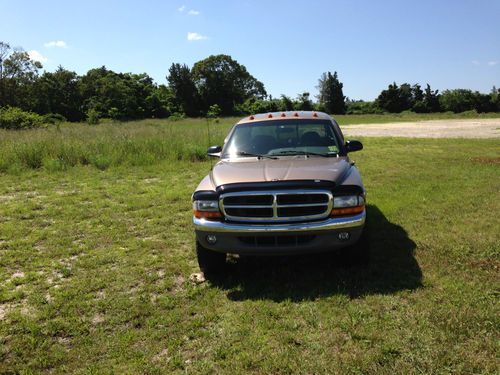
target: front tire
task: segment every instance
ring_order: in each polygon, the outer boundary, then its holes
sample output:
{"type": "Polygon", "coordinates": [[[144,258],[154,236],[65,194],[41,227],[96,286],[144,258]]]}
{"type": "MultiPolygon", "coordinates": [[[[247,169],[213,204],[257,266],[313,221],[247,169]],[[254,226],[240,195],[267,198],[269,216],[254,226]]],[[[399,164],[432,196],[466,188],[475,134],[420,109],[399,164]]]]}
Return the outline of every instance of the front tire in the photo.
{"type": "Polygon", "coordinates": [[[226,253],[221,253],[207,249],[201,245],[197,240],[196,242],[196,250],[199,267],[202,272],[206,274],[213,274],[222,272],[225,266],[226,262],[226,253]]]}

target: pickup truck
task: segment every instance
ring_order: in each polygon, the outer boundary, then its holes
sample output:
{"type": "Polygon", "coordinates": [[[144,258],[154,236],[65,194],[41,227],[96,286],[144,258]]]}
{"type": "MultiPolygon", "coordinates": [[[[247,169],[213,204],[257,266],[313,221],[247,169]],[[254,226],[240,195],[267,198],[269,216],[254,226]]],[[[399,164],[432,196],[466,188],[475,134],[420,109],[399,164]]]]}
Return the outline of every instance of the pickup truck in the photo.
{"type": "Polygon", "coordinates": [[[345,141],[340,128],[335,120],[325,113],[310,111],[284,112],[259,114],[245,117],[232,127],[222,146],[213,146],[208,149],[208,155],[220,159],[198,186],[192,196],[197,258],[201,270],[205,273],[215,273],[223,270],[227,254],[254,255],[306,254],[342,249],[354,261],[366,261],[369,243],[364,229],[366,214],[365,206],[366,192],[358,169],[347,154],[364,148],[358,140],[345,141]]]}

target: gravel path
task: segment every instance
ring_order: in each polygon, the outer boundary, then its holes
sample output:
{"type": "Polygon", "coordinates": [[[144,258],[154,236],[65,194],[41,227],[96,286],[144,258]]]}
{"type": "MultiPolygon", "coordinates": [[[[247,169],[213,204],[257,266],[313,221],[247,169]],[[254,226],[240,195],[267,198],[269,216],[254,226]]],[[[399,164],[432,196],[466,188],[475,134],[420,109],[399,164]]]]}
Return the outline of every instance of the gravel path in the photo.
{"type": "Polygon", "coordinates": [[[377,124],[368,124],[350,125],[342,126],[342,130],[345,135],[350,137],[359,136],[369,136],[376,137],[380,136],[399,137],[434,138],[496,138],[500,137],[500,118],[496,119],[451,120],[440,120],[413,122],[408,122],[377,124]]]}

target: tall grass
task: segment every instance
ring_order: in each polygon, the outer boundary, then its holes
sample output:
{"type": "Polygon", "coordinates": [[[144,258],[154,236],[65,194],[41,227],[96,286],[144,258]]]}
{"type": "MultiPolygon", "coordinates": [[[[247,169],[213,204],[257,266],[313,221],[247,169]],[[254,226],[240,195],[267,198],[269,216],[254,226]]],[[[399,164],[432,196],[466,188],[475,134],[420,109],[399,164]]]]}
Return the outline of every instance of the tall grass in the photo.
{"type": "MultiPolygon", "coordinates": [[[[206,159],[206,151],[209,144],[206,119],[191,119],[179,122],[151,120],[123,123],[107,123],[96,126],[90,126],[82,124],[64,124],[60,128],[38,129],[20,132],[0,131],[0,172],[6,172],[21,169],[33,169],[44,168],[48,170],[63,170],[78,165],[91,165],[102,170],[118,165],[129,165],[133,166],[150,165],[163,160],[184,160],[197,161],[206,159]]],[[[221,144],[225,135],[234,121],[230,119],[226,119],[221,122],[211,122],[210,127],[210,142],[221,144]]]]}
{"type": "MultiPolygon", "coordinates": [[[[210,122],[210,140],[207,130],[207,121],[203,119],[185,119],[177,121],[161,120],[145,120],[122,123],[118,122],[106,122],[96,125],[66,123],[56,127],[18,131],[0,130],[0,173],[28,169],[64,170],[77,165],[90,165],[102,170],[119,165],[141,166],[150,165],[166,160],[176,161],[180,160],[199,161],[206,159],[207,146],[222,143],[229,129],[240,118],[226,118],[210,122]]],[[[450,119],[500,117],[500,114],[478,114],[473,111],[460,114],[447,113],[431,114],[420,114],[410,113],[375,115],[344,115],[335,117],[341,126],[362,123],[379,123],[441,119],[450,119]]]]}

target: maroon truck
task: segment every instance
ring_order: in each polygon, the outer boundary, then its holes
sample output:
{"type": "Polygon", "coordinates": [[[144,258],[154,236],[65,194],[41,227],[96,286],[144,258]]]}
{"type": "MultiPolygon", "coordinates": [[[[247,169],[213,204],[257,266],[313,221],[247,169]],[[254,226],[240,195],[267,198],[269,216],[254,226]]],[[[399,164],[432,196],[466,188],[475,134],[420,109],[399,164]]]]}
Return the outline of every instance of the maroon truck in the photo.
{"type": "Polygon", "coordinates": [[[352,260],[366,260],[368,248],[364,227],[366,215],[365,204],[366,193],[358,170],[347,154],[364,148],[359,141],[345,141],[339,125],[326,113],[305,111],[260,114],[247,117],[235,124],[226,138],[223,146],[211,146],[208,151],[209,156],[220,158],[209,174],[200,183],[192,196],[197,255],[200,268],[206,273],[220,271],[224,266],[227,253],[256,255],[305,254],[343,249],[352,260]]]}

